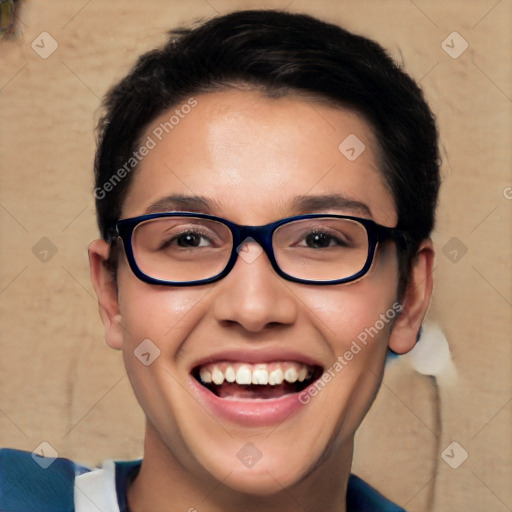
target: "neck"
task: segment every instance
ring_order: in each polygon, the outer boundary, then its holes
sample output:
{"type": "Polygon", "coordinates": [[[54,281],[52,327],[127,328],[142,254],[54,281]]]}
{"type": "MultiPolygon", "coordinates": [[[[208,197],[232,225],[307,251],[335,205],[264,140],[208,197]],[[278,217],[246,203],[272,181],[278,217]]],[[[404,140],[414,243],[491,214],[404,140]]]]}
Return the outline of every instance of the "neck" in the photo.
{"type": "Polygon", "coordinates": [[[128,499],[130,512],[140,512],[146,510],[168,510],[171,504],[173,510],[181,510],[191,512],[206,510],[213,512],[238,512],[242,509],[246,512],[295,512],[299,509],[308,512],[346,512],[346,493],[352,458],[352,441],[328,455],[294,485],[270,495],[258,496],[241,492],[226,485],[227,478],[223,481],[218,480],[204,470],[193,471],[174,456],[151,425],[147,425],[146,432],[144,457],[139,474],[128,490],[128,499]]]}

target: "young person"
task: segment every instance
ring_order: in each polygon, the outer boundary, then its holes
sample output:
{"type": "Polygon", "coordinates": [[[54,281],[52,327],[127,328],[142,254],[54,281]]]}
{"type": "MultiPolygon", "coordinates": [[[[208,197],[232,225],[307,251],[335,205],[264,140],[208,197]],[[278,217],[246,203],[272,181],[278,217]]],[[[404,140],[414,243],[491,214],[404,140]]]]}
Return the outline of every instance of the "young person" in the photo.
{"type": "Polygon", "coordinates": [[[439,184],[437,133],[433,116],[415,82],[374,42],[308,16],[274,11],[241,11],[212,19],[194,29],[173,31],[168,44],[141,57],[134,68],[106,97],[95,164],[97,217],[102,238],[89,246],[91,273],[108,344],[123,352],[127,373],[147,420],[143,460],[128,462],[108,462],[94,471],[60,458],[44,470],[26,453],[3,449],[0,509],[7,511],[49,510],[158,511],[402,511],[351,473],[354,434],[378,392],[388,351],[403,354],[414,347],[432,292],[433,247],[430,239],[439,184]]]}

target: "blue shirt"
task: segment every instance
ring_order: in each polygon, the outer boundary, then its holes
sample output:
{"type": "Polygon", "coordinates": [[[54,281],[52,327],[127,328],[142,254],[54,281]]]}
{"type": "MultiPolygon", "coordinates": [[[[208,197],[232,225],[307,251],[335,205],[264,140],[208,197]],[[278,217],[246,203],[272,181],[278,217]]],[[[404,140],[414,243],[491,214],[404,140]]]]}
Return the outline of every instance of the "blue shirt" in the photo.
{"type": "MultiPolygon", "coordinates": [[[[50,459],[28,452],[10,449],[0,449],[0,511],[5,512],[97,512],[128,512],[127,503],[127,489],[130,483],[136,476],[140,468],[141,460],[129,461],[105,461],[100,468],[90,468],[77,464],[70,460],[62,458],[50,459]]],[[[347,512],[405,512],[404,509],[392,503],[357,476],[351,475],[348,482],[347,499],[347,512]]]]}

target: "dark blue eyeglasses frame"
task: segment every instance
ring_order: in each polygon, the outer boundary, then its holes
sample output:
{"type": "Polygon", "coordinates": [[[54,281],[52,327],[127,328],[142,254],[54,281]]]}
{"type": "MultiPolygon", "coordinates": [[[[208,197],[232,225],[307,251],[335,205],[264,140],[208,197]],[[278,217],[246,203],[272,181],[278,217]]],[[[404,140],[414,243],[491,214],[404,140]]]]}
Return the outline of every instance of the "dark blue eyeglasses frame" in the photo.
{"type": "Polygon", "coordinates": [[[239,225],[220,217],[206,214],[190,212],[162,212],[119,220],[116,224],[111,241],[112,244],[119,237],[123,240],[124,248],[131,270],[140,280],[149,284],[172,286],[190,286],[213,283],[227,276],[234,266],[238,257],[238,249],[241,243],[250,238],[257,242],[263,249],[276,273],[283,278],[289,281],[305,284],[324,285],[344,284],[358,280],[368,273],[372,266],[378,243],[388,240],[393,240],[403,247],[406,240],[406,232],[398,229],[382,226],[369,219],[343,215],[325,214],[308,214],[284,218],[266,225],[256,226],[239,225]],[[134,256],[132,242],[132,234],[137,225],[145,221],[167,217],[192,217],[216,221],[225,225],[230,229],[233,239],[232,251],[229,259],[224,269],[213,277],[194,281],[178,282],[157,279],[147,275],[138,266],[134,256]],[[336,280],[320,281],[301,279],[290,275],[281,270],[275,258],[272,242],[272,238],[276,229],[285,224],[299,220],[317,218],[338,218],[351,220],[360,223],[366,229],[368,238],[368,251],[365,264],[361,270],[352,276],[336,280]]]}

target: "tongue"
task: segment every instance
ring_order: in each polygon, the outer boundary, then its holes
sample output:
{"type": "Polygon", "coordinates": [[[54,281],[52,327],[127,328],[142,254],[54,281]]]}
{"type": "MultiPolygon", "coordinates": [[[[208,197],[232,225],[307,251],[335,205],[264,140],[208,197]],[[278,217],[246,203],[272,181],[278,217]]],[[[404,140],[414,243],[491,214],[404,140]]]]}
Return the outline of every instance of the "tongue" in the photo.
{"type": "Polygon", "coordinates": [[[261,399],[275,399],[284,396],[284,395],[296,392],[296,385],[285,382],[278,386],[264,385],[239,385],[235,383],[226,383],[226,382],[219,386],[214,386],[213,390],[220,398],[234,400],[261,399]]]}

